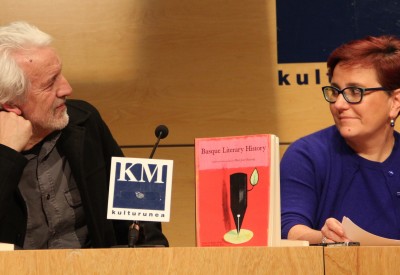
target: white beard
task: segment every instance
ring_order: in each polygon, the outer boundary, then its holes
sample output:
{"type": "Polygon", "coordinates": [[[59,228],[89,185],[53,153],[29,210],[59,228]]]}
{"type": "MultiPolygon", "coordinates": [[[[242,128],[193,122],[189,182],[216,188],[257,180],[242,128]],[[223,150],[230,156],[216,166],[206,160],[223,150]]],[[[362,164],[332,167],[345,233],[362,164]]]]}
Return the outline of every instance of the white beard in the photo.
{"type": "Polygon", "coordinates": [[[44,132],[49,133],[47,132],[52,132],[56,130],[60,130],[66,127],[69,121],[69,117],[67,113],[67,109],[65,109],[61,114],[60,112],[57,116],[54,114],[50,115],[44,118],[35,119],[35,117],[31,117],[25,118],[31,121],[33,127],[33,131],[37,134],[44,132]]]}
{"type": "Polygon", "coordinates": [[[45,128],[55,130],[60,130],[66,127],[69,121],[69,117],[67,113],[67,112],[66,108],[65,110],[60,118],[57,118],[53,116],[50,116],[44,124],[45,125],[41,125],[45,128]]]}

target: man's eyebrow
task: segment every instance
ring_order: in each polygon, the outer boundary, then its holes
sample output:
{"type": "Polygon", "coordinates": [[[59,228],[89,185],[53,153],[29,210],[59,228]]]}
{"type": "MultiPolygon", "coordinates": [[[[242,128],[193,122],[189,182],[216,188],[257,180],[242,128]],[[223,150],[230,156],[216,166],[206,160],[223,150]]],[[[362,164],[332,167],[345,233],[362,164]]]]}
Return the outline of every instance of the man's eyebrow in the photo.
{"type": "Polygon", "coordinates": [[[51,76],[48,78],[52,79],[56,76],[60,74],[61,74],[62,70],[62,64],[58,65],[60,66],[56,66],[53,68],[52,69],[49,74],[51,76]]]}
{"type": "Polygon", "coordinates": [[[52,84],[55,80],[55,79],[61,72],[61,70],[57,70],[59,71],[54,71],[45,78],[44,77],[42,84],[41,82],[41,86],[45,87],[46,86],[52,84]]]}

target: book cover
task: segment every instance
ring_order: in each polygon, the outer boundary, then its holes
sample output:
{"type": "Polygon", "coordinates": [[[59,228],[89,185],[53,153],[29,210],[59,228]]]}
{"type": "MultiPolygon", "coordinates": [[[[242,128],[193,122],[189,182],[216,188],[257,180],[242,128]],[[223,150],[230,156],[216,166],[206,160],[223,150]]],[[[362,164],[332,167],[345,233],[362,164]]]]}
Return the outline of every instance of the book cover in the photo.
{"type": "Polygon", "coordinates": [[[197,246],[271,246],[280,241],[280,207],[279,184],[279,144],[277,136],[266,134],[255,135],[211,138],[201,138],[195,139],[196,199],[196,240],[197,246]]]}
{"type": "Polygon", "coordinates": [[[172,182],[173,160],[150,159],[119,157],[113,157],[111,165],[108,207],[107,219],[168,222],[170,219],[171,194],[172,182]]]}

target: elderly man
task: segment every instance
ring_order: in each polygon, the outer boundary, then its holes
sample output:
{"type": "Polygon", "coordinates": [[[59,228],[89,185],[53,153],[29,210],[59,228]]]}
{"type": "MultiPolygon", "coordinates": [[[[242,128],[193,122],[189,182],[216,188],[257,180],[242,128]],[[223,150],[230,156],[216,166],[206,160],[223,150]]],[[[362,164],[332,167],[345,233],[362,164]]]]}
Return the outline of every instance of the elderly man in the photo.
{"type": "MultiPolygon", "coordinates": [[[[52,37],[37,28],[24,22],[16,22],[0,28],[0,186],[0,242],[12,243],[25,249],[108,247],[127,244],[129,223],[125,221],[111,221],[106,218],[110,165],[112,156],[123,156],[122,152],[96,109],[84,101],[66,99],[73,91],[62,73],[62,63],[56,52],[51,46],[52,37]]],[[[161,224],[147,222],[141,224],[138,244],[168,246],[168,242],[161,231],[161,224]]]]}

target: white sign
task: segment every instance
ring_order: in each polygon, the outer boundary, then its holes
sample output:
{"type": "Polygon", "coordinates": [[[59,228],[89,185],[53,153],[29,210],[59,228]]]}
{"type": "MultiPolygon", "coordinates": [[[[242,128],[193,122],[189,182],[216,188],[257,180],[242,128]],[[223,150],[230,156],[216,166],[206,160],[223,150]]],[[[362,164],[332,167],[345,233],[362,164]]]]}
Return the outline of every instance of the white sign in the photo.
{"type": "Polygon", "coordinates": [[[150,159],[119,157],[112,157],[108,204],[107,219],[145,221],[169,222],[170,218],[171,192],[172,184],[173,160],[150,159]]]}

